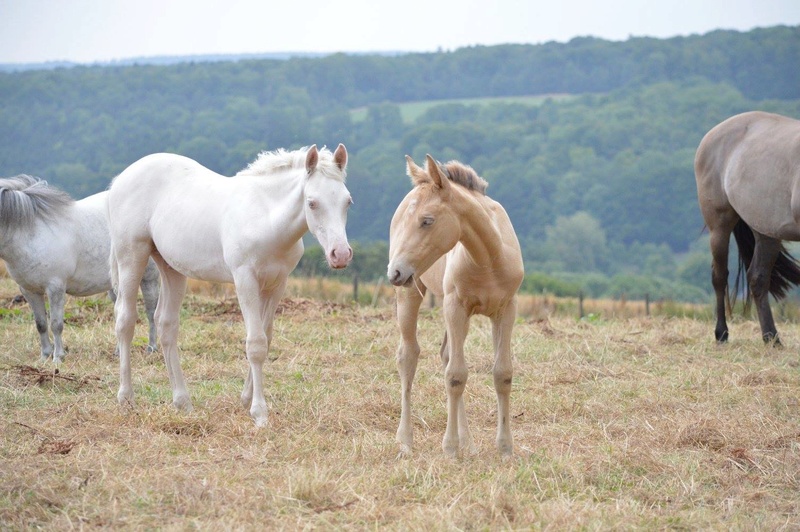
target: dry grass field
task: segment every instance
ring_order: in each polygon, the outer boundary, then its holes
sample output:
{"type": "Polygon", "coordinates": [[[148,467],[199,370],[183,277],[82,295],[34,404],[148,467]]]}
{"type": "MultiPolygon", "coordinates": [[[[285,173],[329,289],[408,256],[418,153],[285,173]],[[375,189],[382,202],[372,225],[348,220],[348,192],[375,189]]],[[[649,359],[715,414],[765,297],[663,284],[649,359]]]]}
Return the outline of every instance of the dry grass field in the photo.
{"type": "Polygon", "coordinates": [[[69,299],[65,340],[69,355],[57,374],[50,365],[40,366],[38,340],[27,304],[13,301],[17,289],[7,277],[0,286],[0,529],[341,529],[440,530],[687,529],[796,530],[800,528],[800,326],[780,322],[785,348],[764,347],[755,321],[733,319],[730,345],[716,346],[709,319],[596,313],[584,321],[527,302],[514,334],[515,373],[512,406],[515,459],[502,461],[494,451],[495,397],[492,384],[490,322],[474,317],[466,349],[470,373],[465,400],[479,454],[448,461],[440,449],[446,420],[445,395],[437,353],[443,326],[439,309],[424,308],[420,321],[421,357],[414,389],[415,455],[398,459],[394,435],[399,420],[399,385],[393,358],[397,340],[389,289],[370,304],[356,305],[319,281],[327,300],[308,298],[310,287],[295,282],[279,310],[265,384],[270,413],[270,427],[258,430],[238,401],[246,368],[242,320],[230,289],[193,290],[184,303],[180,341],[182,362],[195,408],[189,415],[172,410],[167,373],[160,355],[144,353],[146,330],[140,325],[133,362],[136,406],[129,410],[117,406],[118,366],[114,357],[113,308],[105,298],[69,299]]]}

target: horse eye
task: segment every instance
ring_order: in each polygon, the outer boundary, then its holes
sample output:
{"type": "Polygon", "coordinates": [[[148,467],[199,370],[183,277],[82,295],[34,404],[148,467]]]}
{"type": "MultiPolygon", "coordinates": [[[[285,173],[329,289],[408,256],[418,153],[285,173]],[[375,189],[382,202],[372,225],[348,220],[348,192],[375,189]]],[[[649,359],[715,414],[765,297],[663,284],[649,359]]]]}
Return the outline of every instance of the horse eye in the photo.
{"type": "Polygon", "coordinates": [[[426,217],[422,219],[421,227],[426,227],[432,225],[434,222],[434,218],[430,217],[426,217]]]}
{"type": "Polygon", "coordinates": [[[316,209],[318,205],[317,201],[313,199],[308,199],[307,202],[310,209],[316,209]]]}

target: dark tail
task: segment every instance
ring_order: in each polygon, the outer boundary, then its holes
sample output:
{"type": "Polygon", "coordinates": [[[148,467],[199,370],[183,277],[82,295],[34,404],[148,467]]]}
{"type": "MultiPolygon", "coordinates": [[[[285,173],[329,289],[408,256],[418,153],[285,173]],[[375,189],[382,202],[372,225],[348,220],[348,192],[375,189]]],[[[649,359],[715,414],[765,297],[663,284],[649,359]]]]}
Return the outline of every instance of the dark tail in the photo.
{"type": "MultiPolygon", "coordinates": [[[[747,288],[745,295],[747,305],[750,300],[750,294],[746,278],[746,273],[753,259],[755,244],[755,240],[752,230],[741,218],[734,228],[733,232],[739,251],[739,266],[735,281],[733,293],[729,297],[734,305],[741,286],[747,288]]],[[[782,244],[781,249],[771,273],[769,292],[778,300],[784,298],[789,290],[794,286],[800,285],[800,262],[790,255],[782,244]]]]}

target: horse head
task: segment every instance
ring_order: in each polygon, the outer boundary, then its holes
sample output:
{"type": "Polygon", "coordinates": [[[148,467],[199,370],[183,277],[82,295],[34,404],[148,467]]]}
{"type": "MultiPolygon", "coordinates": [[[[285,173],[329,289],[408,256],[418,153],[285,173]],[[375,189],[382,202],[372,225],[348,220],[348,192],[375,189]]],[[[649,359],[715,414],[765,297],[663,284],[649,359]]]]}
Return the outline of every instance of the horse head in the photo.
{"type": "MultiPolygon", "coordinates": [[[[331,157],[322,158],[315,144],[308,150],[305,163],[306,176],[304,206],[306,219],[309,230],[317,239],[324,250],[326,259],[330,267],[337,269],[345,268],[352,260],[353,252],[348,243],[346,228],[347,212],[353,200],[344,182],[348,155],[344,145],[340,144],[331,157]]],[[[327,156],[327,150],[323,150],[327,156]]]]}
{"type": "Polygon", "coordinates": [[[422,274],[437,260],[455,246],[460,238],[460,225],[458,216],[452,207],[451,198],[453,194],[452,185],[445,169],[438,164],[431,156],[427,154],[425,170],[416,165],[411,157],[406,156],[407,166],[407,174],[411,177],[414,188],[407,194],[394,213],[390,227],[390,242],[388,276],[391,283],[397,286],[408,286],[413,282],[413,278],[422,274]]]}

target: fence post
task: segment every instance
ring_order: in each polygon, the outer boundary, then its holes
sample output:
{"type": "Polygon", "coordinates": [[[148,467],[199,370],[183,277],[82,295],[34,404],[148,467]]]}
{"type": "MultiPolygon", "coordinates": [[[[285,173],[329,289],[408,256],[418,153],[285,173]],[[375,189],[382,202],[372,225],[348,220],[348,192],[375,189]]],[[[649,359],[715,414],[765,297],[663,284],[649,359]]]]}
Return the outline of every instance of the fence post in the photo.
{"type": "Polygon", "coordinates": [[[358,303],[358,275],[354,275],[353,280],[353,300],[358,303]]]}
{"type": "Polygon", "coordinates": [[[650,315],[650,302],[649,293],[645,293],[645,312],[647,317],[651,316],[650,315]]]}
{"type": "Polygon", "coordinates": [[[582,289],[579,293],[579,318],[582,319],[584,318],[584,295],[582,289]]]}

